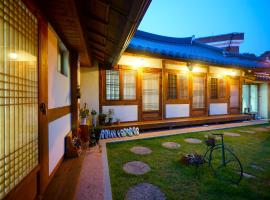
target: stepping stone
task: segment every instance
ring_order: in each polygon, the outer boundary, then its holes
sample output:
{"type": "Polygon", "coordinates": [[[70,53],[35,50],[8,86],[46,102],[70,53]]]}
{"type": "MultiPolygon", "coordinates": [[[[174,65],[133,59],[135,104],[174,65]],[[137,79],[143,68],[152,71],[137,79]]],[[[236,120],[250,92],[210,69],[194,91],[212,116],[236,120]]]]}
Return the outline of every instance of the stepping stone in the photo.
{"type": "Polygon", "coordinates": [[[250,178],[256,178],[256,177],[250,174],[246,173],[243,172],[243,177],[250,178]]]}
{"type": "Polygon", "coordinates": [[[224,132],[224,135],[235,137],[242,136],[240,134],[231,132],[224,132]]]}
{"type": "Polygon", "coordinates": [[[139,184],[134,186],[129,189],[126,194],[125,199],[126,200],[164,200],[166,199],[165,195],[157,186],[147,183],[141,183],[139,184]]]}
{"type": "Polygon", "coordinates": [[[164,142],[166,143],[162,143],[162,146],[169,149],[176,149],[180,148],[180,144],[173,142],[164,142]]]}
{"type": "Polygon", "coordinates": [[[123,168],[124,171],[129,174],[141,175],[146,173],[150,171],[151,170],[149,166],[148,164],[147,166],[147,164],[140,161],[131,161],[133,162],[129,162],[124,165],[123,168]]]}
{"type": "Polygon", "coordinates": [[[255,134],[256,132],[255,131],[243,130],[239,130],[238,132],[244,133],[255,134]]]}
{"type": "Polygon", "coordinates": [[[196,143],[197,144],[203,142],[199,139],[193,138],[187,138],[183,140],[189,143],[196,143]]]}
{"type": "Polygon", "coordinates": [[[152,150],[146,147],[139,146],[135,146],[131,148],[130,151],[136,154],[143,155],[149,154],[152,153],[152,150]]]}
{"type": "Polygon", "coordinates": [[[258,128],[254,128],[253,130],[261,132],[269,131],[270,130],[264,127],[256,127],[258,128]]]}
{"type": "Polygon", "coordinates": [[[249,165],[254,169],[261,171],[263,171],[265,170],[261,167],[257,165],[253,164],[249,165]]]}

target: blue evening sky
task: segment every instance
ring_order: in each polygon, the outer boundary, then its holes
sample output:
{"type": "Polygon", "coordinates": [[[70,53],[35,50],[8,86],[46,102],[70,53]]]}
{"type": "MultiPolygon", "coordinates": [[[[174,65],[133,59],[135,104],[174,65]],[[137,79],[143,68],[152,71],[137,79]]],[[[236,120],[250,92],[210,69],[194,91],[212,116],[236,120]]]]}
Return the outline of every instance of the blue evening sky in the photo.
{"type": "Polygon", "coordinates": [[[147,11],[138,29],[141,30],[157,34],[176,37],[186,37],[194,35],[197,37],[209,36],[234,32],[245,32],[245,39],[240,48],[240,52],[243,53],[247,52],[259,55],[265,51],[270,50],[270,0],[153,0],[147,11]]]}

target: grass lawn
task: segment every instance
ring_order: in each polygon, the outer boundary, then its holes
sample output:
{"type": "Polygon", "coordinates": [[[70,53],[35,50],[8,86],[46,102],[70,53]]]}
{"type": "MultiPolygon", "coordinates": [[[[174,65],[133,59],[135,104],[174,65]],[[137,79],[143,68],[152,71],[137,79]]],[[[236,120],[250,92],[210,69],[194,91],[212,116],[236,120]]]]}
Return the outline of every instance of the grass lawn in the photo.
{"type": "Polygon", "coordinates": [[[125,195],[129,188],[137,184],[146,182],[158,186],[165,195],[167,199],[227,199],[270,199],[270,131],[264,132],[256,131],[256,134],[237,132],[240,130],[252,130],[257,127],[269,126],[269,124],[264,125],[240,127],[213,131],[182,134],[178,135],[151,139],[136,140],[118,143],[113,143],[107,144],[107,149],[111,182],[113,196],[113,200],[124,199],[125,195]],[[181,155],[188,153],[196,152],[200,154],[204,153],[206,149],[205,143],[195,144],[188,143],[183,140],[186,138],[197,138],[203,140],[205,135],[213,132],[217,133],[228,132],[241,133],[239,137],[224,136],[226,146],[230,147],[240,160],[246,173],[256,176],[256,178],[243,178],[239,185],[234,185],[223,182],[213,176],[210,170],[206,164],[199,169],[200,177],[196,177],[195,168],[185,166],[179,162],[181,155]],[[151,167],[151,171],[142,175],[133,175],[125,173],[122,167],[125,163],[130,161],[141,161],[146,163],[151,167]],[[151,149],[152,153],[148,155],[136,155],[129,150],[134,146],[143,146],[151,149]],[[162,142],[176,142],[182,145],[179,149],[167,149],[161,146],[162,142]],[[251,167],[252,163],[264,169],[262,170],[255,169],[251,167]]]}

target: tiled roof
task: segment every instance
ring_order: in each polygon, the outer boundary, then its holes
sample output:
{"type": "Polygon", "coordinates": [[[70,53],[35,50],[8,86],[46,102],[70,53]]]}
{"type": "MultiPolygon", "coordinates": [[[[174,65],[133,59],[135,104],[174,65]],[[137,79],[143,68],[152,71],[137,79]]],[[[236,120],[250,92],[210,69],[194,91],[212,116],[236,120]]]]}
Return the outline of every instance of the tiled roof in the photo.
{"type": "Polygon", "coordinates": [[[181,59],[189,61],[196,61],[219,65],[227,65],[240,67],[247,68],[270,68],[270,63],[265,62],[262,58],[245,55],[237,53],[230,53],[226,52],[222,49],[197,42],[192,37],[184,38],[176,38],[163,36],[145,32],[138,30],[135,34],[126,50],[139,53],[146,53],[154,55],[161,55],[161,56],[173,59],[181,59]]]}

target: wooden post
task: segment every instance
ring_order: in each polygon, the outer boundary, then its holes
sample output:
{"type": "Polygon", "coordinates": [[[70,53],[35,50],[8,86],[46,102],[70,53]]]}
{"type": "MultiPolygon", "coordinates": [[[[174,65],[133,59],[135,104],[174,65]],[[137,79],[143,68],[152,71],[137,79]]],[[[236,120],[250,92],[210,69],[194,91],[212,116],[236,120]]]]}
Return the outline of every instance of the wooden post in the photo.
{"type": "Polygon", "coordinates": [[[75,51],[71,51],[70,54],[70,63],[71,81],[71,117],[72,131],[73,135],[75,135],[77,134],[78,122],[78,102],[77,95],[78,79],[78,75],[79,57],[77,52],[75,51]]]}
{"type": "Polygon", "coordinates": [[[39,70],[38,74],[39,82],[39,107],[41,104],[45,105],[45,110],[39,112],[38,116],[39,122],[39,138],[38,142],[39,146],[39,162],[40,166],[39,181],[38,194],[44,193],[49,181],[49,166],[48,133],[48,119],[47,115],[48,105],[48,26],[46,22],[40,19],[39,22],[39,70]]]}

